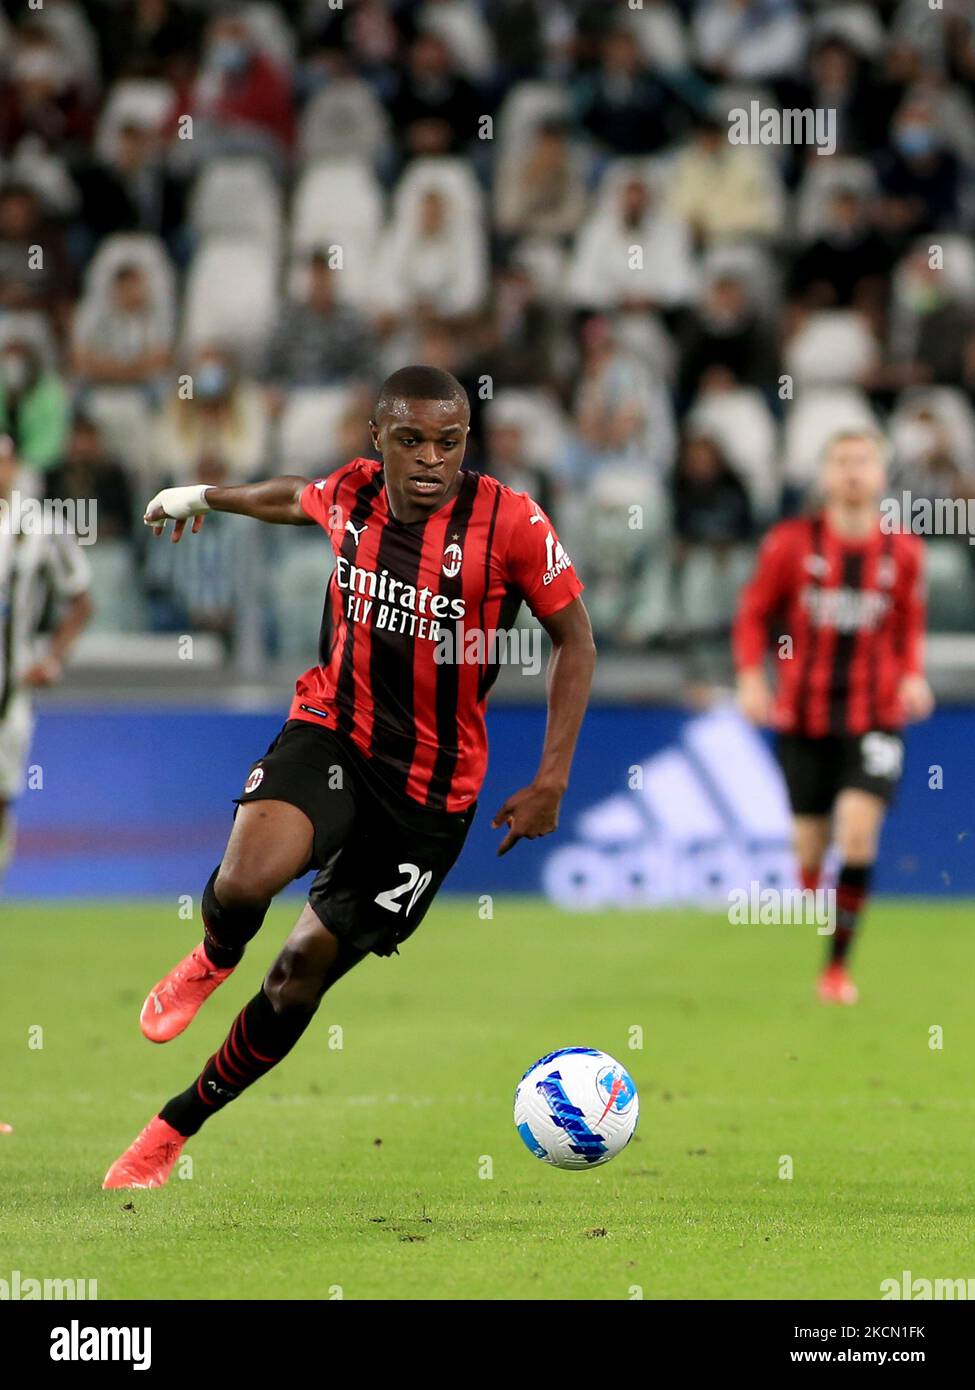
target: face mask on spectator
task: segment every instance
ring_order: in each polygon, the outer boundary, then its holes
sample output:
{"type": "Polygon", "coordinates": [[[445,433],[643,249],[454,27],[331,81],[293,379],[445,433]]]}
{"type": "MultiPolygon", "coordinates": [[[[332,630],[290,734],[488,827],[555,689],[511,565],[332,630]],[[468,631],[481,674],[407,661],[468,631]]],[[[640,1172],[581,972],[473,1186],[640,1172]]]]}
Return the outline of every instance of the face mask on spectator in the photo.
{"type": "Polygon", "coordinates": [[[195,381],[197,394],[201,399],[212,400],[223,396],[229,388],[230,383],[229,372],[221,363],[211,361],[203,364],[196,374],[195,381]]]}
{"type": "Polygon", "coordinates": [[[909,124],[901,127],[897,132],[895,138],[896,144],[901,153],[908,157],[924,156],[933,152],[936,147],[934,132],[930,126],[923,124],[909,124]]]}
{"type": "Polygon", "coordinates": [[[221,72],[232,75],[238,75],[246,69],[249,59],[249,52],[246,44],[239,40],[228,38],[222,38],[215,41],[210,50],[210,59],[213,65],[221,72]]]}

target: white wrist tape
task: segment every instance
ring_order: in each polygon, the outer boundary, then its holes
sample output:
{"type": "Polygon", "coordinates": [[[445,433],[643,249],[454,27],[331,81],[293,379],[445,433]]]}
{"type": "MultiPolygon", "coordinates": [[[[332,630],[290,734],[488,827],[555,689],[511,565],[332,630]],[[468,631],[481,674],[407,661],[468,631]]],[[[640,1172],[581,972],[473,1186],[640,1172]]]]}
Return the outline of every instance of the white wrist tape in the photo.
{"type": "Polygon", "coordinates": [[[164,489],[155,495],[147,505],[144,520],[147,525],[159,525],[167,519],[184,520],[207,512],[211,509],[205,498],[208,485],[191,485],[164,489]],[[165,515],[153,521],[148,515],[156,508],[161,508],[165,515]]]}

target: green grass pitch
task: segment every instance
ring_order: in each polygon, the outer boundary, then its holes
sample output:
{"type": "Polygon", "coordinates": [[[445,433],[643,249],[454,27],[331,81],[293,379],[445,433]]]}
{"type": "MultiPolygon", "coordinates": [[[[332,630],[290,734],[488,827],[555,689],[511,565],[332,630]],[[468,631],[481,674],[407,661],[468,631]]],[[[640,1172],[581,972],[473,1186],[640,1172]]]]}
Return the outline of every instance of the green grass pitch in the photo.
{"type": "Polygon", "coordinates": [[[243,964],[184,1035],[162,1048],[142,1040],[137,1017],[146,990],[199,936],[171,904],[4,904],[0,995],[0,1116],[14,1131],[0,1137],[0,1276],[97,1279],[99,1298],[594,1299],[878,1299],[883,1278],[971,1276],[971,1181],[974,934],[969,903],[878,902],[869,911],[855,964],[863,999],[855,1009],[823,1008],[812,992],[823,943],[810,927],[730,926],[723,916],[684,911],[569,915],[530,899],[497,899],[491,922],[469,901],[443,897],[399,958],[368,960],[335,988],[292,1056],[187,1144],[193,1173],[157,1192],[103,1193],[99,1184],[108,1165],[169,1096],[189,1083],[253,991],[301,903],[276,905],[243,964]],[[616,1160],[589,1172],[557,1172],[524,1150],[511,1121],[513,1086],[539,1054],[569,1044],[598,1045],[630,1065],[643,1108],[635,1140],[616,1160]],[[929,1046],[933,1026],[943,1029],[943,1048],[929,1046]]]}

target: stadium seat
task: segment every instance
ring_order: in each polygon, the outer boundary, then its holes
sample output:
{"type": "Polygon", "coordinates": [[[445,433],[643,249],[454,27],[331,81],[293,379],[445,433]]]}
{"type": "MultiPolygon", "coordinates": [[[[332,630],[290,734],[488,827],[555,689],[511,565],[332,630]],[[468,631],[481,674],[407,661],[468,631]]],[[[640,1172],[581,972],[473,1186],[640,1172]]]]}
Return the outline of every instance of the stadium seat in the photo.
{"type": "Polygon", "coordinates": [[[781,486],[778,465],[778,427],[761,392],[753,388],[742,387],[734,390],[710,392],[698,397],[687,417],[686,426],[689,432],[705,434],[716,441],[748,489],[752,504],[760,520],[765,524],[774,518],[780,500],[781,486]]]}
{"type": "Polygon", "coordinates": [[[487,430],[498,424],[512,424],[522,429],[525,439],[530,441],[532,461],[540,467],[549,468],[556,466],[564,451],[567,426],[565,415],[553,394],[543,389],[506,388],[499,391],[484,410],[484,425],[487,430]]]}
{"type": "Polygon", "coordinates": [[[108,302],[112,280],[120,266],[132,264],[137,265],[146,276],[152,297],[165,313],[172,317],[176,300],[175,277],[171,261],[162,242],[156,236],[140,233],[118,233],[103,240],[87,268],[84,283],[84,296],[86,301],[104,305],[108,302]]]}
{"type": "Polygon", "coordinates": [[[107,453],[122,464],[129,476],[137,495],[135,499],[138,505],[147,500],[156,483],[151,466],[151,445],[154,416],[144,394],[140,389],[110,386],[93,388],[87,391],[84,398],[85,408],[98,425],[107,453]]]}
{"type": "Polygon", "coordinates": [[[421,158],[411,162],[396,186],[392,207],[392,221],[396,223],[410,216],[423,194],[432,189],[439,192],[454,205],[459,215],[470,221],[471,225],[480,227],[483,219],[483,193],[467,161],[451,158],[421,158]]]}
{"type": "Polygon", "coordinates": [[[386,154],[389,141],[390,125],[388,117],[370,85],[358,77],[336,77],[320,92],[310,100],[301,117],[299,136],[299,146],[302,163],[307,165],[319,160],[351,160],[375,169],[386,154]]]}
{"type": "Polygon", "coordinates": [[[283,69],[289,70],[294,66],[296,51],[296,34],[283,13],[280,5],[262,0],[252,0],[241,8],[251,35],[257,47],[270,59],[283,69]]]}
{"type": "Polygon", "coordinates": [[[914,426],[920,416],[929,416],[943,427],[949,443],[953,459],[969,474],[975,471],[975,411],[966,393],[957,387],[913,387],[901,394],[889,422],[891,445],[895,463],[910,467],[921,461],[918,456],[918,445],[925,442],[918,439],[914,426]]]}
{"type": "Polygon", "coordinates": [[[289,396],[281,416],[279,432],[279,451],[286,471],[317,474],[329,464],[331,442],[335,436],[340,422],[354,394],[344,387],[296,389],[289,396]]]}
{"type": "Polygon", "coordinates": [[[861,382],[876,364],[880,354],[880,346],[865,317],[853,310],[825,310],[811,315],[786,345],[783,354],[785,372],[792,376],[797,394],[811,387],[861,382]]]}
{"type": "Polygon", "coordinates": [[[766,314],[777,313],[781,299],[780,274],[776,260],[767,247],[756,242],[728,241],[708,248],[701,259],[700,276],[702,286],[723,278],[741,279],[747,289],[750,302],[766,314]]]}
{"type": "Polygon", "coordinates": [[[276,634],[279,655],[290,660],[299,659],[308,666],[317,660],[316,642],[323,610],[325,587],[334,565],[333,553],[322,532],[316,528],[314,532],[290,531],[282,538],[278,537],[268,575],[270,611],[276,634]]]}
{"type": "Polygon", "coordinates": [[[374,250],[383,220],[383,196],[378,181],[365,164],[351,160],[328,160],[313,165],[301,176],[294,195],[291,228],[291,249],[298,254],[333,245],[341,248],[343,256],[342,274],[337,277],[337,293],[341,299],[359,304],[367,303],[371,295],[374,250]]]}
{"type": "Polygon", "coordinates": [[[826,228],[828,207],[833,196],[840,191],[851,190],[865,200],[873,198],[878,190],[875,170],[869,161],[842,156],[807,161],[794,204],[795,231],[801,241],[811,242],[826,228]]]}
{"type": "Polygon", "coordinates": [[[787,410],[784,434],[784,480],[794,487],[805,488],[816,478],[823,446],[833,434],[844,429],[878,430],[879,423],[864,392],[850,388],[813,388],[804,391],[787,410]]]}
{"type": "Polygon", "coordinates": [[[972,550],[963,539],[943,538],[927,541],[925,545],[929,622],[932,631],[970,634],[972,630],[972,616],[975,611],[975,581],[972,550]]]}
{"type": "Polygon", "coordinates": [[[125,78],[116,83],[109,93],[99,119],[95,139],[95,151],[102,160],[110,160],[114,152],[115,140],[120,128],[131,123],[144,129],[159,130],[173,110],[176,97],[173,87],[165,81],[157,78],[125,78]]]}
{"type": "Polygon", "coordinates": [[[571,113],[571,99],[568,89],[555,83],[540,81],[522,81],[511,88],[501,105],[497,118],[495,134],[499,161],[507,159],[514,150],[525,148],[535,129],[547,120],[567,120],[571,113]]]}
{"type": "Polygon", "coordinates": [[[688,634],[705,633],[729,627],[733,619],[739,591],[750,575],[754,552],[748,546],[738,546],[721,557],[705,547],[693,547],[675,574],[673,598],[677,628],[688,634]]]}
{"type": "Polygon", "coordinates": [[[276,260],[282,244],[282,201],[280,191],[265,162],[257,158],[231,157],[216,160],[206,165],[198,177],[189,201],[189,222],[199,242],[215,236],[241,238],[250,236],[267,248],[269,254],[276,260]]]}
{"type": "Polygon", "coordinates": [[[91,568],[91,595],[94,611],[89,631],[98,632],[129,633],[146,631],[147,618],[141,585],[135,563],[133,546],[128,541],[101,539],[96,545],[85,548],[91,568]]]}
{"type": "Polygon", "coordinates": [[[265,344],[276,313],[276,264],[264,248],[250,241],[221,237],[210,239],[194,256],[188,276],[184,305],[183,335],[186,343],[192,350],[210,342],[230,343],[244,361],[253,362],[265,344]]]}

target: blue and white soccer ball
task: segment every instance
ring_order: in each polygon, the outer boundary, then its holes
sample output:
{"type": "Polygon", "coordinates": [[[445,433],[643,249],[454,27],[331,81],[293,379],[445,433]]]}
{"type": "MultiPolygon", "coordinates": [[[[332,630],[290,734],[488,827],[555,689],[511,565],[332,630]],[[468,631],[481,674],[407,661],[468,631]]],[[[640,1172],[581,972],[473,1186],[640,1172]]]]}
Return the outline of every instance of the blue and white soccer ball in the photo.
{"type": "Polygon", "coordinates": [[[569,1047],[547,1054],[526,1071],[515,1092],[514,1121],[524,1144],[537,1157],[562,1169],[586,1169],[606,1162],[623,1149],[633,1136],[639,1115],[639,1101],[635,1085],[625,1068],[610,1055],[593,1048],[569,1047]]]}

